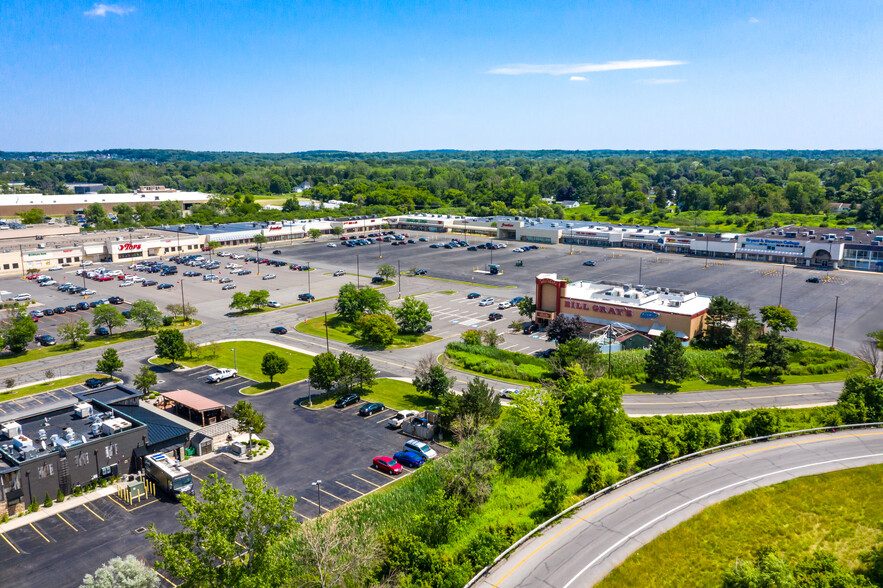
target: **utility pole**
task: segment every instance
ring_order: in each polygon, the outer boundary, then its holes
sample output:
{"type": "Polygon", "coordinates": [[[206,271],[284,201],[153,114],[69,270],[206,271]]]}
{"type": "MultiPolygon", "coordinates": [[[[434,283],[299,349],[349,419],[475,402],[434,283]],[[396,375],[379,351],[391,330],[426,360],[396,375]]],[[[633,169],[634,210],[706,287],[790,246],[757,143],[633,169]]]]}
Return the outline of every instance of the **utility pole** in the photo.
{"type": "Polygon", "coordinates": [[[637,282],[639,285],[642,284],[642,265],[643,257],[639,258],[639,271],[638,282],[637,282]]]}
{"type": "Polygon", "coordinates": [[[401,276],[402,278],[401,269],[401,262],[399,259],[397,263],[398,265],[398,275],[397,279],[398,285],[398,297],[400,300],[401,296],[401,276]]]}
{"type": "MultiPolygon", "coordinates": [[[[25,266],[23,254],[23,245],[21,244],[18,246],[20,247],[21,269],[23,278],[24,278],[26,274],[25,270],[25,266]]],[[[84,286],[85,284],[85,277],[84,279],[84,286]]]]}
{"type": "Polygon", "coordinates": [[[311,294],[311,278],[310,274],[311,270],[310,262],[307,262],[307,267],[308,269],[306,270],[308,279],[308,293],[311,294]]]}
{"type": "Polygon", "coordinates": [[[356,255],[357,261],[357,270],[356,274],[357,282],[357,291],[360,287],[360,277],[359,260],[359,256],[358,254],[356,255]]]}
{"type": "Polygon", "coordinates": [[[782,305],[783,290],[785,271],[785,266],[783,263],[782,268],[782,272],[780,284],[780,289],[778,305],[780,308],[782,305]]]}
{"type": "Polygon", "coordinates": [[[570,232],[570,253],[568,254],[572,255],[573,253],[573,228],[571,225],[570,232]]]}
{"type": "Polygon", "coordinates": [[[328,331],[328,327],[327,310],[324,314],[324,322],[326,338],[326,352],[330,352],[329,338],[328,331]]]}
{"type": "Polygon", "coordinates": [[[836,326],[837,314],[839,302],[839,296],[835,296],[835,307],[833,324],[832,331],[832,339],[831,343],[830,350],[834,351],[834,343],[836,330],[836,326]]]}
{"type": "Polygon", "coordinates": [[[317,505],[319,510],[317,518],[321,516],[322,514],[320,487],[322,480],[318,480],[312,483],[312,485],[317,487],[317,505]]]}
{"type": "Polygon", "coordinates": [[[706,259],[705,268],[708,268],[708,264],[709,250],[709,234],[707,233],[705,234],[706,240],[706,248],[705,253],[706,259]]]}
{"type": "Polygon", "coordinates": [[[182,314],[184,318],[184,323],[186,326],[188,320],[187,314],[184,293],[184,281],[183,279],[179,281],[181,287],[182,305],[182,314]]]}
{"type": "Polygon", "coordinates": [[[613,331],[612,323],[611,325],[608,325],[608,334],[607,332],[608,340],[608,367],[607,378],[611,377],[612,365],[612,359],[611,355],[612,351],[613,331]]]}

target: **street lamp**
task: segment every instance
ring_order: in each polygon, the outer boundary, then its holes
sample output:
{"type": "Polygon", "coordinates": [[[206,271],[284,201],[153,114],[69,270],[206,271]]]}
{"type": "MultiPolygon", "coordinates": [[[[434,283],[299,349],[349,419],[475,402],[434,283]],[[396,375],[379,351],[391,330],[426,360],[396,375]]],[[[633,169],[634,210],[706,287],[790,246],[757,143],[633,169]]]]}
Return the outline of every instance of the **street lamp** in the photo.
{"type": "Polygon", "coordinates": [[[317,504],[319,511],[318,517],[319,515],[320,517],[322,513],[320,488],[322,481],[320,480],[316,480],[318,481],[312,482],[312,485],[317,487],[317,504]]]}
{"type": "Polygon", "coordinates": [[[248,430],[249,430],[249,459],[253,459],[252,442],[253,427],[250,426],[248,430]]]}
{"type": "Polygon", "coordinates": [[[238,368],[236,356],[236,349],[234,348],[230,350],[233,352],[234,364],[234,368],[238,373],[238,368]]]}

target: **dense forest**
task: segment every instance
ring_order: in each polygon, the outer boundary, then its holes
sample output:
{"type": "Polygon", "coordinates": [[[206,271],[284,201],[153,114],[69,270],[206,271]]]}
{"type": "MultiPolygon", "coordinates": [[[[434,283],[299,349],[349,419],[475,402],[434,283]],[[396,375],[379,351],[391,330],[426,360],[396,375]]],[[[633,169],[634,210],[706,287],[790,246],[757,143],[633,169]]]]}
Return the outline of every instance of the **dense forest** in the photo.
{"type": "MultiPolygon", "coordinates": [[[[152,150],[113,150],[67,154],[0,153],[0,186],[10,192],[9,182],[20,182],[43,193],[65,193],[65,183],[84,182],[104,183],[109,191],[124,192],[142,185],[158,184],[187,191],[203,191],[219,196],[193,213],[200,220],[230,220],[262,216],[257,200],[278,196],[283,203],[294,188],[308,181],[313,188],[303,195],[320,201],[337,200],[353,203],[343,214],[380,214],[425,210],[453,211],[476,215],[525,214],[548,217],[616,219],[627,217],[661,225],[676,214],[713,212],[730,218],[718,222],[740,226],[750,219],[768,219],[776,215],[830,215],[826,222],[883,226],[883,151],[589,151],[428,151],[404,153],[309,152],[294,154],[270,154],[152,150]],[[541,199],[576,200],[584,206],[568,212],[541,199]],[[834,217],[830,203],[846,203],[847,207],[834,217]]],[[[292,199],[286,206],[286,215],[305,216],[292,199]]]]}

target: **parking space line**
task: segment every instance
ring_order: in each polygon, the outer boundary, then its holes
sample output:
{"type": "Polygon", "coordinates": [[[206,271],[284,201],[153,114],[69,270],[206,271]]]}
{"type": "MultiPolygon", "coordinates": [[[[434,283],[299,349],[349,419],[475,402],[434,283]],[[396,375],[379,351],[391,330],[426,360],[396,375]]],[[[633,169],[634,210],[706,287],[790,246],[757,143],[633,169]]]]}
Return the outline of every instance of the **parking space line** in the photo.
{"type": "Polygon", "coordinates": [[[355,404],[350,407],[348,407],[341,409],[341,413],[342,412],[349,410],[350,408],[355,409],[355,408],[359,408],[367,404],[367,402],[362,402],[355,404]]]}
{"type": "Polygon", "coordinates": [[[302,496],[301,495],[301,499],[315,506],[326,512],[330,512],[330,510],[324,507],[321,507],[316,503],[302,496]]]}
{"type": "Polygon", "coordinates": [[[213,465],[208,461],[204,461],[203,464],[208,466],[216,470],[221,473],[226,475],[228,473],[213,465]]]}
{"type": "MultiPolygon", "coordinates": [[[[378,421],[375,422],[378,423],[378,424],[388,420],[387,416],[386,418],[385,416],[384,418],[378,421]]],[[[385,410],[380,413],[376,413],[378,414],[382,414],[386,412],[386,410],[385,410]]]]}
{"type": "Polygon", "coordinates": [[[320,492],[322,492],[332,497],[345,504],[348,502],[348,501],[337,496],[320,487],[320,492]]]}
{"type": "Polygon", "coordinates": [[[157,571],[155,569],[151,568],[160,578],[172,586],[172,587],[177,588],[178,585],[177,585],[157,571]]]}
{"type": "Polygon", "coordinates": [[[382,476],[386,479],[392,479],[392,477],[388,474],[386,474],[376,469],[372,468],[367,468],[371,471],[377,474],[378,475],[382,476]]]}
{"type": "Polygon", "coordinates": [[[0,533],[0,537],[2,537],[12,548],[17,554],[21,554],[21,552],[4,534],[0,533]]]}
{"type": "Polygon", "coordinates": [[[64,522],[69,526],[76,532],[79,532],[79,529],[78,529],[63,517],[62,517],[60,513],[57,513],[57,516],[64,522]]]}
{"type": "Polygon", "coordinates": [[[33,523],[29,523],[29,526],[36,532],[47,542],[51,542],[48,538],[35,527],[33,523]]]}
{"type": "Polygon", "coordinates": [[[84,504],[84,508],[94,515],[98,519],[103,522],[105,518],[103,518],[91,509],[88,505],[84,504]]]}
{"type": "Polygon", "coordinates": [[[381,486],[375,483],[365,479],[355,474],[350,474],[354,477],[375,487],[375,488],[379,488],[381,486]]]}
{"type": "Polygon", "coordinates": [[[195,474],[191,471],[191,476],[197,479],[198,481],[203,482],[204,480],[195,474]]]}
{"type": "Polygon", "coordinates": [[[225,386],[222,387],[222,389],[226,389],[234,387],[241,386],[245,384],[247,380],[245,381],[239,382],[235,382],[232,384],[225,386]]]}
{"type": "Polygon", "coordinates": [[[360,495],[360,496],[365,494],[353,488],[338,481],[335,481],[335,483],[344,487],[351,491],[355,492],[360,495]]]}

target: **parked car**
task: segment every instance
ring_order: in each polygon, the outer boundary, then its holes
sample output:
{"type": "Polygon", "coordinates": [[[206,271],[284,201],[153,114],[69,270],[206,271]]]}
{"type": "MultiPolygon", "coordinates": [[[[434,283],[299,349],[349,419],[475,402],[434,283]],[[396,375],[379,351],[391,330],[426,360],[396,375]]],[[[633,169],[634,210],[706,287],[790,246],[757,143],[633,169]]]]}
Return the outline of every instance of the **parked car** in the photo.
{"type": "Polygon", "coordinates": [[[344,408],[348,406],[360,402],[360,397],[355,394],[351,394],[338,399],[334,406],[337,408],[344,408]]]}
{"type": "Polygon", "coordinates": [[[329,243],[325,246],[331,248],[335,248],[337,245],[334,243],[329,243]]]}
{"type": "Polygon", "coordinates": [[[39,284],[41,287],[57,285],[57,281],[53,279],[48,279],[40,282],[39,284]]]}
{"type": "Polygon", "coordinates": [[[225,284],[230,283],[232,282],[232,278],[226,277],[224,277],[219,280],[220,285],[221,284],[225,284]]]}
{"type": "Polygon", "coordinates": [[[309,301],[307,302],[314,300],[315,298],[312,294],[308,293],[303,293],[298,295],[298,299],[302,301],[309,301]]]}
{"type": "Polygon", "coordinates": [[[487,306],[491,305],[495,302],[494,298],[490,297],[482,299],[479,303],[479,306],[487,306]]]}
{"type": "Polygon", "coordinates": [[[157,289],[160,290],[168,289],[173,288],[173,284],[167,283],[164,283],[157,285],[157,289]]]}
{"type": "Polygon", "coordinates": [[[287,333],[288,332],[286,328],[282,326],[278,326],[271,328],[270,331],[273,334],[278,334],[283,335],[287,333]]]}
{"type": "Polygon", "coordinates": [[[267,307],[274,308],[280,308],[281,304],[277,301],[268,301],[266,305],[267,307]]]}
{"type": "Polygon", "coordinates": [[[52,316],[55,314],[54,310],[50,308],[47,308],[43,310],[44,316],[52,316]]]}
{"type": "Polygon", "coordinates": [[[510,302],[511,305],[514,306],[520,303],[524,298],[520,296],[513,298],[510,302]]]}
{"type": "Polygon", "coordinates": [[[808,283],[820,283],[820,281],[821,281],[819,277],[809,277],[811,278],[807,278],[806,281],[808,283]]]}
{"type": "Polygon", "coordinates": [[[66,311],[70,313],[71,312],[76,312],[79,310],[77,306],[78,305],[71,304],[73,305],[69,305],[66,307],[66,311]]]}
{"type": "Polygon", "coordinates": [[[76,307],[79,310],[89,310],[90,307],[88,303],[84,301],[77,304],[76,307]]]}
{"type": "Polygon", "coordinates": [[[345,275],[346,272],[343,270],[336,270],[333,274],[333,276],[337,277],[345,275]]]}
{"type": "Polygon", "coordinates": [[[224,291],[231,290],[236,288],[236,285],[232,283],[228,283],[222,286],[222,291],[224,291]]]}
{"type": "Polygon", "coordinates": [[[588,260],[582,263],[585,266],[595,266],[596,264],[596,262],[592,260],[588,260]]]}
{"type": "Polygon", "coordinates": [[[275,279],[277,275],[273,274],[267,274],[262,277],[262,280],[268,280],[275,279]]]}
{"type": "Polygon", "coordinates": [[[277,255],[281,255],[282,253],[282,251],[277,249],[272,251],[272,254],[277,255]]]}
{"type": "Polygon", "coordinates": [[[420,242],[427,242],[427,238],[423,237],[422,237],[417,240],[420,242]]]}
{"type": "Polygon", "coordinates": [[[66,311],[65,307],[56,307],[54,310],[54,311],[56,315],[60,314],[64,314],[67,312],[66,311]]]}
{"type": "Polygon", "coordinates": [[[134,285],[135,282],[133,281],[124,281],[119,283],[119,287],[128,287],[134,285]]]}
{"type": "Polygon", "coordinates": [[[219,278],[219,276],[215,274],[210,273],[202,276],[203,281],[211,281],[215,280],[219,278]]]}
{"type": "Polygon", "coordinates": [[[410,451],[402,451],[394,454],[393,458],[402,465],[411,468],[417,468],[421,466],[426,462],[426,458],[421,454],[410,451]]]}
{"type": "Polygon", "coordinates": [[[385,280],[383,277],[379,276],[373,276],[371,282],[373,284],[382,284],[385,280]]]}
{"type": "Polygon", "coordinates": [[[529,335],[535,333],[539,330],[539,325],[536,323],[530,323],[530,324],[525,327],[524,326],[523,333],[529,335]]]}
{"type": "Polygon", "coordinates": [[[97,378],[88,378],[83,384],[88,388],[93,389],[101,387],[104,383],[104,380],[97,378]]]}
{"type": "Polygon", "coordinates": [[[360,416],[369,416],[382,411],[385,410],[385,406],[381,403],[373,402],[375,403],[369,403],[360,408],[359,413],[360,416]]]}
{"type": "Polygon", "coordinates": [[[189,270],[190,271],[187,271],[183,272],[183,276],[188,277],[195,277],[200,276],[203,274],[201,272],[189,270]]]}
{"type": "Polygon", "coordinates": [[[513,304],[509,301],[504,301],[500,303],[499,302],[498,309],[503,310],[510,308],[513,304]]]}
{"type": "Polygon", "coordinates": [[[430,447],[427,443],[416,439],[410,439],[404,443],[404,451],[414,452],[424,456],[427,459],[432,459],[437,457],[437,452],[430,447]]]}
{"type": "Polygon", "coordinates": [[[112,296],[108,298],[108,302],[111,304],[116,305],[121,304],[125,301],[122,297],[116,296],[112,296]]]}
{"type": "Polygon", "coordinates": [[[246,269],[242,269],[238,271],[238,275],[248,275],[252,273],[251,270],[246,269]]]}
{"type": "Polygon", "coordinates": [[[208,376],[206,381],[209,383],[216,383],[236,376],[238,372],[236,369],[228,368],[222,368],[208,376]]]}
{"type": "Polygon", "coordinates": [[[13,297],[12,300],[17,302],[22,301],[27,301],[32,299],[32,297],[30,293],[22,293],[13,297]]]}
{"type": "Polygon", "coordinates": [[[373,467],[379,470],[390,474],[397,475],[401,473],[403,468],[397,461],[387,456],[378,456],[373,459],[373,467]]]}
{"type": "Polygon", "coordinates": [[[159,283],[158,282],[154,280],[146,280],[142,282],[142,287],[155,286],[159,283]]]}
{"type": "Polygon", "coordinates": [[[414,273],[414,275],[427,275],[427,270],[423,269],[417,269],[414,273]]]}
{"type": "Polygon", "coordinates": [[[44,314],[43,312],[39,310],[34,310],[29,313],[32,317],[41,318],[45,315],[44,314]]]}
{"type": "Polygon", "coordinates": [[[500,320],[504,317],[501,313],[495,312],[493,312],[489,314],[488,319],[490,321],[500,320]]]}
{"type": "Polygon", "coordinates": [[[100,336],[109,336],[110,334],[109,330],[105,327],[99,327],[95,329],[95,335],[100,336]]]}
{"type": "Polygon", "coordinates": [[[39,335],[35,337],[35,341],[42,346],[51,346],[56,344],[55,338],[49,335],[39,335]]]}
{"type": "Polygon", "coordinates": [[[404,410],[399,412],[394,416],[388,420],[388,426],[394,429],[400,428],[403,422],[417,414],[417,411],[413,410],[404,410]]]}

